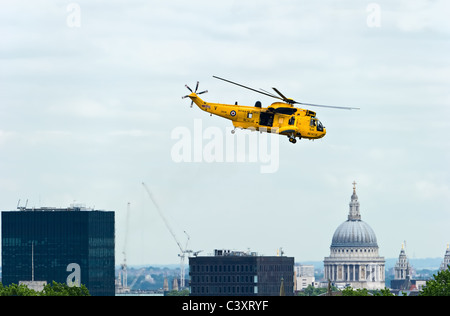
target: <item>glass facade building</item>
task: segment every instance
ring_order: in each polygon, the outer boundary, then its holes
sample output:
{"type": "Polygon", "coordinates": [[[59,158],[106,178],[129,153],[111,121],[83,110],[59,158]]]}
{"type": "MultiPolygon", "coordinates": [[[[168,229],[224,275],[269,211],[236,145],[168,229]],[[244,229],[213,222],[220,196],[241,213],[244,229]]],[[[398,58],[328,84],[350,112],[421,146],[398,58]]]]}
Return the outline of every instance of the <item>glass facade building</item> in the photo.
{"type": "Polygon", "coordinates": [[[65,209],[24,209],[17,211],[2,211],[2,284],[7,285],[21,281],[45,281],[50,284],[54,281],[71,285],[76,284],[82,284],[87,287],[91,295],[98,295],[105,296],[114,295],[115,288],[114,284],[115,244],[114,212],[110,211],[82,210],[78,207],[65,209]]]}

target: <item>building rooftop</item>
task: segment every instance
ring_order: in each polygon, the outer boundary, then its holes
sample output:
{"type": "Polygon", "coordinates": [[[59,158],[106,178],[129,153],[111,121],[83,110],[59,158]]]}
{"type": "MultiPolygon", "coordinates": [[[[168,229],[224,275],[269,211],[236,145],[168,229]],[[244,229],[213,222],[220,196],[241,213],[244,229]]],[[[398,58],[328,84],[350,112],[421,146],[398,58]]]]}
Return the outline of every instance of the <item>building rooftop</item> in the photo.
{"type": "Polygon", "coordinates": [[[255,256],[259,255],[256,253],[258,252],[243,251],[239,251],[224,249],[215,249],[214,252],[214,256],[255,256]]]}
{"type": "Polygon", "coordinates": [[[95,209],[93,208],[87,207],[83,204],[70,204],[70,206],[65,208],[57,207],[49,207],[51,206],[43,207],[38,207],[40,208],[32,207],[28,208],[25,206],[17,206],[17,210],[22,211],[92,211],[95,209]]]}

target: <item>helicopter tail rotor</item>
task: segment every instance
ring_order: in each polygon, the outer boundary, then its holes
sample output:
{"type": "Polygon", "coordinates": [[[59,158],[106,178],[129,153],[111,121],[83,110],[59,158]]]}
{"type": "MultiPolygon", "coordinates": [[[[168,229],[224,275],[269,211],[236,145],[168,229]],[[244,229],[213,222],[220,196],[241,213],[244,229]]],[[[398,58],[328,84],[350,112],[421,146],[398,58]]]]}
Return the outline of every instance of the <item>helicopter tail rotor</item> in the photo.
{"type": "MultiPolygon", "coordinates": [[[[197,81],[195,90],[194,91],[186,84],[185,86],[190,92],[195,94],[198,95],[203,94],[208,92],[208,90],[205,90],[197,93],[197,92],[199,85],[199,81],[197,81]]],[[[186,95],[181,98],[183,99],[188,97],[191,95],[186,95]]],[[[193,105],[193,101],[192,99],[190,107],[194,106],[193,105]]]]}

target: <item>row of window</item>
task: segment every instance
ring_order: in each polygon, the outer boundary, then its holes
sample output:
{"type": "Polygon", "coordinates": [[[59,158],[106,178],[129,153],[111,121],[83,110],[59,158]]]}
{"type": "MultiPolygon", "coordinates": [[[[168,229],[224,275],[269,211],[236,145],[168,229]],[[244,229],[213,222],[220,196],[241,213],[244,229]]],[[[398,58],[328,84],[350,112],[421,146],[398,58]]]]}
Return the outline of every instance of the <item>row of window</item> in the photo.
{"type": "Polygon", "coordinates": [[[292,265],[286,264],[273,264],[259,265],[259,270],[258,270],[256,265],[238,265],[234,264],[224,265],[193,265],[195,264],[189,266],[191,273],[225,272],[255,272],[259,271],[263,272],[270,272],[275,271],[273,272],[292,271],[292,265]]]}
{"type": "Polygon", "coordinates": [[[207,275],[194,275],[192,276],[191,277],[191,282],[194,283],[249,283],[257,283],[259,278],[255,275],[215,275],[211,276],[207,275]]]}
{"type": "Polygon", "coordinates": [[[193,272],[202,272],[200,273],[207,272],[251,272],[256,271],[256,266],[252,265],[191,265],[190,267],[190,271],[193,272]]]}
{"type": "Polygon", "coordinates": [[[196,294],[205,294],[234,295],[239,294],[243,295],[256,294],[258,293],[258,286],[191,286],[191,293],[195,295],[196,294]]]}
{"type": "Polygon", "coordinates": [[[333,252],[338,253],[349,253],[349,252],[351,253],[356,252],[354,253],[361,252],[359,253],[366,252],[375,252],[375,250],[374,248],[370,248],[370,249],[338,249],[333,249],[333,252]]]}
{"type": "MultiPolygon", "coordinates": [[[[193,295],[253,295],[259,293],[263,295],[278,295],[280,291],[280,284],[272,284],[274,285],[252,286],[195,286],[190,286],[190,293],[193,295]]],[[[293,284],[285,284],[285,290],[287,294],[293,292],[293,284]]]]}

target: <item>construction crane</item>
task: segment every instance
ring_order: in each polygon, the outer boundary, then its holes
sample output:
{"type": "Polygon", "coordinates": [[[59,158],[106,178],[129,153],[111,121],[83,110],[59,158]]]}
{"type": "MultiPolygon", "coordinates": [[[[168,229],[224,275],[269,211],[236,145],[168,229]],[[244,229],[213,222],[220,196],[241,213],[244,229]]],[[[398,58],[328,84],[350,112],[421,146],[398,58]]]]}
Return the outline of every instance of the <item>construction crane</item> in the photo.
{"type": "Polygon", "coordinates": [[[123,250],[122,252],[123,256],[123,263],[120,265],[121,269],[119,272],[118,279],[116,285],[116,289],[117,293],[128,293],[131,291],[131,287],[128,287],[127,273],[126,252],[128,235],[129,227],[130,205],[130,202],[128,202],[127,205],[126,221],[125,232],[125,236],[123,250]]]}
{"type": "Polygon", "coordinates": [[[195,252],[187,249],[188,243],[190,239],[189,235],[184,231],[187,237],[186,246],[183,248],[172,229],[160,208],[156,202],[153,196],[143,181],[142,184],[147,192],[149,196],[156,208],[159,214],[163,220],[167,228],[179,247],[180,251],[178,255],[180,258],[180,287],[182,290],[185,286],[185,259],[187,254],[194,253],[196,256],[200,251],[195,252]]]}
{"type": "Polygon", "coordinates": [[[130,206],[130,202],[128,202],[127,205],[126,224],[125,238],[124,243],[123,252],[122,252],[124,257],[123,262],[121,266],[122,270],[122,274],[123,280],[122,278],[123,283],[122,285],[123,291],[128,292],[129,292],[131,288],[128,288],[127,281],[127,272],[126,255],[126,251],[128,235],[129,226],[130,206]]]}

